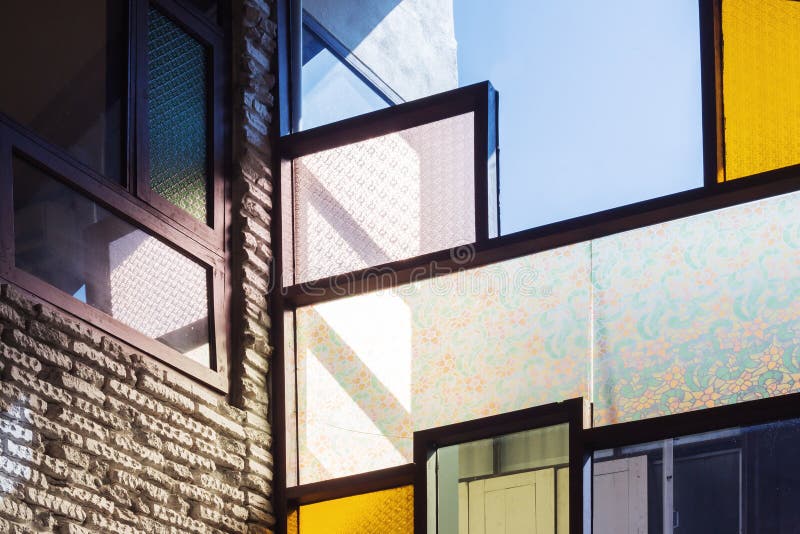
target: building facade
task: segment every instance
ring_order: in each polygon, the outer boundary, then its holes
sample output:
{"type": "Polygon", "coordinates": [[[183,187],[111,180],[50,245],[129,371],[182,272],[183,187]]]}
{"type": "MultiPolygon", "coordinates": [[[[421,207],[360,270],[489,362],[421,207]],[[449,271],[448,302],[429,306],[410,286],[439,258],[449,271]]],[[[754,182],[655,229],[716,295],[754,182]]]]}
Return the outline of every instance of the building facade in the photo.
{"type": "Polygon", "coordinates": [[[800,495],[800,292],[800,170],[800,3],[783,0],[720,0],[598,3],[311,0],[91,0],[78,4],[10,2],[0,20],[0,60],[10,81],[0,88],[0,532],[294,532],[459,532],[793,532],[800,519],[794,503],[800,495]]]}

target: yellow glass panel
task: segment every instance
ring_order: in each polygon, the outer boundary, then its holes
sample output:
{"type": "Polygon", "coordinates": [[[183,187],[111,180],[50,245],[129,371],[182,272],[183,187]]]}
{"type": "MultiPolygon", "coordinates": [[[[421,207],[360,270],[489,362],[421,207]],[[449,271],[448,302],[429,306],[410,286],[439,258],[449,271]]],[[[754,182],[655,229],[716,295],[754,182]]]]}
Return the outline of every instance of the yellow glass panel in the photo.
{"type": "Polygon", "coordinates": [[[292,509],[294,510],[290,510],[287,516],[287,534],[299,534],[299,513],[297,509],[292,509]]]}
{"type": "Polygon", "coordinates": [[[406,534],[413,533],[413,485],[312,504],[300,507],[300,534],[406,534]]]}
{"type": "Polygon", "coordinates": [[[723,90],[725,123],[726,179],[730,180],[770,170],[800,163],[800,3],[784,0],[722,0],[723,65],[723,90]]]}

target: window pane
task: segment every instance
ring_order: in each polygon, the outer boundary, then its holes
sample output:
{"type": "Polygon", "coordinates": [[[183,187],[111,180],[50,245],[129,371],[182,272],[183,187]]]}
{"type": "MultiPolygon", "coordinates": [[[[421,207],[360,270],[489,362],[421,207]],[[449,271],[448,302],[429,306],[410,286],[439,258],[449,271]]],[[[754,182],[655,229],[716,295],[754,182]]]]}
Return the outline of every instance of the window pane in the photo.
{"type": "Polygon", "coordinates": [[[127,54],[126,3],[113,0],[82,0],[78,2],[65,2],[57,0],[4,0],[0,20],[0,63],[6,73],[4,82],[0,84],[0,110],[47,140],[65,149],[74,157],[115,182],[123,183],[124,123],[126,95],[127,54]]]}
{"type": "Polygon", "coordinates": [[[661,416],[796,392],[800,386],[798,326],[800,317],[800,193],[791,193],[427,280],[296,309],[298,449],[301,484],[411,462],[411,432],[592,393],[594,426],[661,416]]]}
{"type": "Polygon", "coordinates": [[[593,534],[616,534],[622,532],[745,532],[792,532],[800,522],[800,511],[796,505],[800,496],[800,461],[796,452],[800,446],[800,421],[794,420],[745,428],[738,428],[595,452],[593,468],[593,534]]]}
{"type": "Polygon", "coordinates": [[[800,3],[782,0],[724,0],[722,4],[723,60],[723,80],[725,127],[725,151],[726,179],[733,179],[791,165],[800,164],[800,3]]]}
{"type": "Polygon", "coordinates": [[[207,51],[201,44],[159,11],[151,6],[148,17],[148,109],[150,184],[155,192],[201,221],[208,222],[209,185],[208,124],[207,51]]]}
{"type": "Polygon", "coordinates": [[[344,534],[361,533],[406,534],[413,532],[413,486],[406,486],[303,506],[299,507],[299,534],[344,534]]]}
{"type": "MultiPolygon", "coordinates": [[[[340,1],[304,0],[305,18],[312,18],[345,48],[341,55],[361,62],[385,86],[405,101],[489,79],[499,92],[501,229],[509,233],[704,185],[698,0],[529,1],[445,0],[340,1]]],[[[330,107],[351,115],[365,110],[349,104],[358,100],[342,90],[316,95],[309,112],[330,107]]]]}
{"type": "Polygon", "coordinates": [[[301,129],[308,129],[386,107],[387,103],[380,95],[358,75],[354,68],[342,61],[312,32],[304,25],[303,33],[302,102],[301,129]],[[338,105],[331,105],[331,101],[336,101],[338,105]]]}
{"type": "Polygon", "coordinates": [[[14,178],[15,267],[37,277],[150,337],[154,338],[206,366],[210,365],[208,302],[208,274],[206,269],[152,236],[124,221],[21,158],[15,157],[13,162],[14,178]]]}
{"type": "Polygon", "coordinates": [[[335,275],[473,242],[475,238],[474,131],[473,113],[468,113],[384,136],[301,157],[294,161],[295,213],[295,282],[299,283],[335,275]]]}
{"type": "Polygon", "coordinates": [[[467,532],[535,532],[539,534],[565,533],[568,515],[568,500],[558,495],[568,477],[569,447],[567,423],[473,442],[440,448],[436,452],[436,483],[429,486],[428,492],[437,494],[434,500],[430,494],[428,501],[436,506],[438,534],[455,534],[467,532]]]}
{"type": "Polygon", "coordinates": [[[592,241],[592,274],[594,331],[594,425],[600,425],[654,417],[794,392],[800,389],[798,358],[800,305],[800,193],[792,193],[623,233],[592,241]]]}
{"type": "MultiPolygon", "coordinates": [[[[298,453],[300,485],[413,462],[412,432],[589,394],[590,337],[590,246],[585,243],[375,292],[296,309],[298,453]]],[[[531,460],[509,443],[506,457],[510,470],[531,460]]]]}

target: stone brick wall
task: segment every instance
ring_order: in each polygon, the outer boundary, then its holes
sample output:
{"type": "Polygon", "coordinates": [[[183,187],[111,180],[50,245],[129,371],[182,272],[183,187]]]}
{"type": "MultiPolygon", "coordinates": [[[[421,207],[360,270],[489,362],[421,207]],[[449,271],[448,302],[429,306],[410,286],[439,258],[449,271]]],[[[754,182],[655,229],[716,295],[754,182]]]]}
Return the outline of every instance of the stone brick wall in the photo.
{"type": "Polygon", "coordinates": [[[0,532],[75,532],[161,533],[174,532],[264,532],[273,524],[269,485],[272,478],[268,427],[193,381],[162,366],[125,345],[27,295],[11,285],[3,284],[0,290],[0,504],[0,532]]]}
{"type": "Polygon", "coordinates": [[[78,320],[72,319],[5,283],[0,290],[0,502],[0,532],[110,532],[114,533],[223,532],[266,532],[273,523],[270,496],[271,464],[267,427],[188,378],[170,370],[78,320]]]}
{"type": "Polygon", "coordinates": [[[275,29],[268,0],[238,0],[234,10],[234,103],[237,119],[234,130],[235,153],[231,272],[233,308],[232,403],[97,329],[8,284],[0,283],[0,532],[119,533],[268,533],[273,528],[271,432],[268,414],[269,321],[266,294],[269,284],[271,187],[269,130],[273,84],[270,58],[275,48],[275,29]]]}

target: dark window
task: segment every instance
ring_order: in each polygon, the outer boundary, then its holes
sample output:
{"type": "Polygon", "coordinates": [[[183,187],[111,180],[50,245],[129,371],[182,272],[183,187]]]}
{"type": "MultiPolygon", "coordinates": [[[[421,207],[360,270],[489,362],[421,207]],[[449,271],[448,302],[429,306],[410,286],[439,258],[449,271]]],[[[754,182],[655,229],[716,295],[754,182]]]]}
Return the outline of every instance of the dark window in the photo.
{"type": "Polygon", "coordinates": [[[186,0],[187,3],[194,7],[211,21],[218,22],[220,17],[219,0],[186,0]]]}
{"type": "Polygon", "coordinates": [[[14,0],[5,4],[0,26],[0,63],[13,75],[0,89],[0,202],[3,206],[0,264],[2,276],[176,367],[194,375],[222,390],[227,389],[225,348],[224,153],[224,100],[223,29],[196,11],[216,17],[216,2],[194,2],[195,6],[171,0],[90,0],[78,2],[26,2],[14,0]]]}
{"type": "Polygon", "coordinates": [[[757,532],[762,533],[792,532],[800,520],[800,512],[795,504],[800,496],[800,465],[796,452],[800,443],[800,420],[791,420],[749,427],[742,427],[595,452],[593,467],[593,530],[595,534],[642,531],[653,533],[757,532]]]}
{"type": "Polygon", "coordinates": [[[116,183],[124,184],[123,163],[127,36],[127,9],[123,1],[87,0],[78,2],[10,0],[3,3],[3,15],[0,19],[0,62],[6,75],[0,87],[0,111],[37,133],[44,139],[64,149],[75,158],[116,183]]]}

